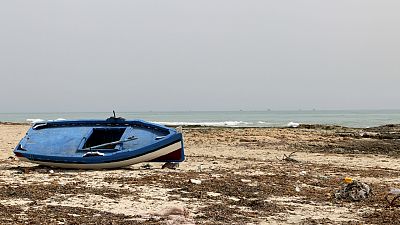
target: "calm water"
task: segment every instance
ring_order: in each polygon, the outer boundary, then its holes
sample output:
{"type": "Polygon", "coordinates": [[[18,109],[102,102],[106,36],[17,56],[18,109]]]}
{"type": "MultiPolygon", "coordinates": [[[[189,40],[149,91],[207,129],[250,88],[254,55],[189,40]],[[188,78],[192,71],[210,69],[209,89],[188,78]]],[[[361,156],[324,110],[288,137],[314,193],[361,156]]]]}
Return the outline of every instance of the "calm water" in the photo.
{"type": "MultiPolygon", "coordinates": [[[[340,125],[352,127],[366,127],[377,126],[387,124],[400,123],[400,110],[388,110],[370,111],[365,110],[361,111],[248,111],[218,112],[121,112],[116,114],[127,119],[141,119],[149,121],[157,122],[169,125],[198,125],[221,126],[233,126],[272,127],[277,127],[286,126],[289,122],[293,122],[309,124],[323,124],[340,125]]],[[[0,113],[0,121],[15,122],[26,122],[27,119],[37,119],[52,120],[60,118],[69,119],[103,119],[112,115],[108,112],[91,112],[89,113],[0,113]]]]}

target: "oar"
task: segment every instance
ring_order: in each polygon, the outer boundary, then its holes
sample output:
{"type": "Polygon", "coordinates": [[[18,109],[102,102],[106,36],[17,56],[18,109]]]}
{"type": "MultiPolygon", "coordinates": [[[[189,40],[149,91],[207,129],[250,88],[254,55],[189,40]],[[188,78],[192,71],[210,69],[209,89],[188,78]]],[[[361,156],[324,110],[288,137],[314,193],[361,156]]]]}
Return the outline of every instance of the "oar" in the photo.
{"type": "Polygon", "coordinates": [[[110,145],[118,144],[134,140],[138,139],[139,138],[135,137],[131,136],[133,137],[129,137],[124,140],[116,141],[102,144],[98,145],[83,149],[84,150],[90,150],[103,147],[110,145]]]}

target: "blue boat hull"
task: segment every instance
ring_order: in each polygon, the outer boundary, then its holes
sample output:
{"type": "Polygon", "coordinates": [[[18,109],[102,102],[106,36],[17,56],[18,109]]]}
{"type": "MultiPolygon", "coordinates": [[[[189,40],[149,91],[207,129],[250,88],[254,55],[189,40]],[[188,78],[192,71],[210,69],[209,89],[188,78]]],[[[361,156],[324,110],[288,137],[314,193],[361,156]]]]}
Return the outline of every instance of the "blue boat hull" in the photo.
{"type": "Polygon", "coordinates": [[[107,120],[88,120],[66,121],[51,122],[34,124],[29,130],[26,135],[15,148],[14,153],[19,159],[43,165],[67,168],[90,169],[115,168],[128,166],[136,163],[145,162],[180,162],[184,160],[184,148],[182,135],[177,130],[160,125],[138,120],[134,120],[128,121],[121,119],[112,118],[107,120]]]}

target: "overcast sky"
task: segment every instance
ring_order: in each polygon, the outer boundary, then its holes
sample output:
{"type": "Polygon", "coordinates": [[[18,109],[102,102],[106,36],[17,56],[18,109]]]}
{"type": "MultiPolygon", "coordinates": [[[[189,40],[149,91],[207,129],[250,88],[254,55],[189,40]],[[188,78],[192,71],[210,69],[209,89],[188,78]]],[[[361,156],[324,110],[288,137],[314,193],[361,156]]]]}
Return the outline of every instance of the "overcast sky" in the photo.
{"type": "Polygon", "coordinates": [[[119,111],[224,110],[311,109],[400,109],[400,1],[370,0],[345,0],[325,1],[317,0],[291,1],[245,0],[157,1],[111,0],[107,1],[91,0],[0,1],[0,112],[19,112],[110,111],[114,109],[119,111]]]}

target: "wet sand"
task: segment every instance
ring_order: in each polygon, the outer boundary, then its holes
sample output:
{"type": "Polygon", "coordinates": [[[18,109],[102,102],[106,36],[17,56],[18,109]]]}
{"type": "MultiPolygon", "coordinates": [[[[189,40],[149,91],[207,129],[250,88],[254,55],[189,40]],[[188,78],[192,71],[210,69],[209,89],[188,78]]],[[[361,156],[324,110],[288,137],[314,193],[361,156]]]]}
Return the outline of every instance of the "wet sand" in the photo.
{"type": "Polygon", "coordinates": [[[400,188],[400,126],[388,126],[366,129],[356,129],[328,126],[303,126],[299,128],[222,128],[199,127],[184,128],[186,151],[186,161],[180,164],[178,169],[161,169],[162,164],[156,163],[134,165],[124,169],[93,171],[56,169],[38,166],[16,160],[12,154],[12,150],[30,126],[23,124],[0,124],[0,224],[7,224],[209,224],[400,224],[400,207],[388,207],[385,196],[391,188],[400,188]],[[343,177],[349,177],[369,184],[373,190],[373,195],[361,202],[338,201],[332,195],[341,186],[343,177]]]}

